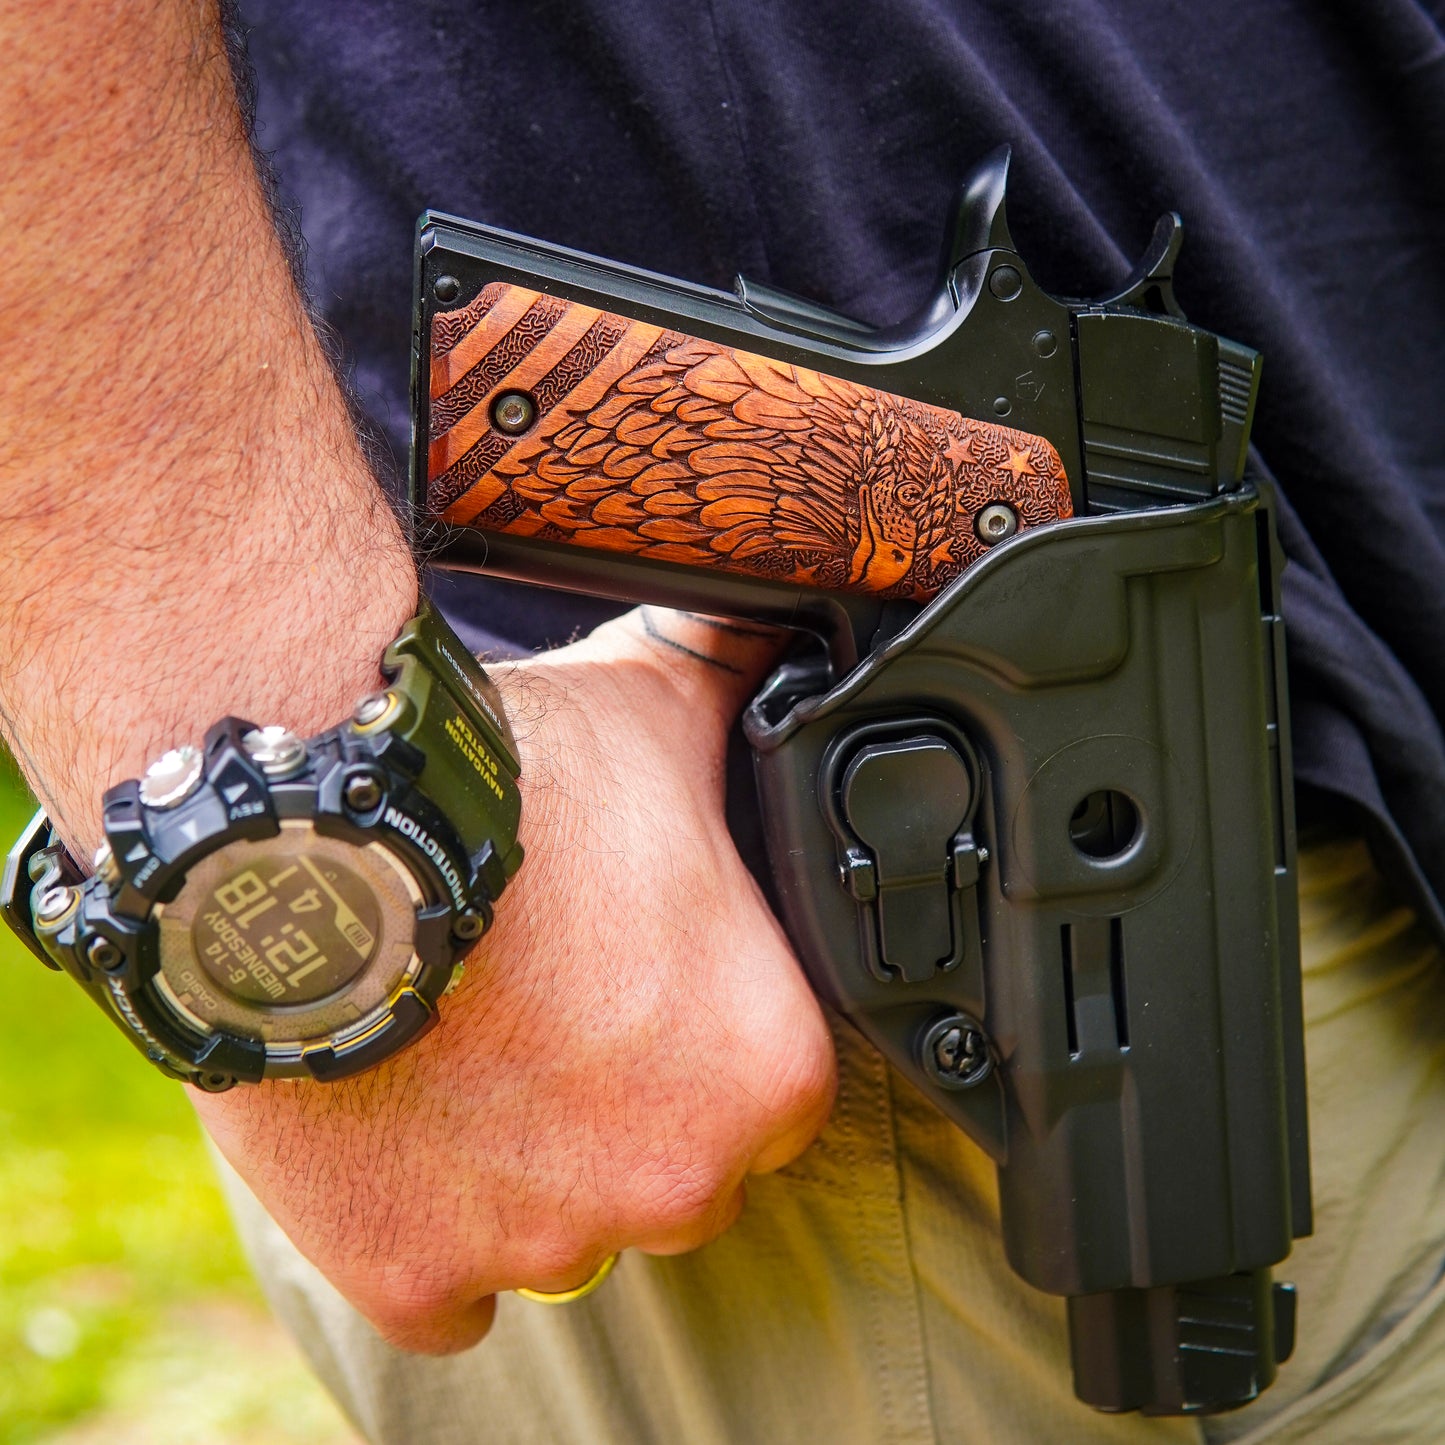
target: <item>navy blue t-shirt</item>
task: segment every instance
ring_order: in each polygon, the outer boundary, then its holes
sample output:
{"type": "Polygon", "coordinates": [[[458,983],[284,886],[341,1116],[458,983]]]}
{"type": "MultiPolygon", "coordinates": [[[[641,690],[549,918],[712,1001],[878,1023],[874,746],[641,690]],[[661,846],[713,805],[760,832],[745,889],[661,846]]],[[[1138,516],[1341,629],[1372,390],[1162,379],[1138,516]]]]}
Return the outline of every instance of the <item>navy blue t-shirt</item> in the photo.
{"type": "MultiPolygon", "coordinates": [[[[273,153],[283,195],[300,206],[312,300],[343,341],[361,398],[400,457],[406,452],[411,248],[415,217],[427,205],[702,283],[727,286],[736,270],[877,323],[908,314],[932,282],[941,225],[959,178],[1003,140],[1014,146],[1009,215],[1020,250],[1042,284],[1062,295],[1104,294],[1122,280],[1162,211],[1180,210],[1187,224],[1176,289],[1191,320],[1260,349],[1266,360],[1254,442],[1284,494],[1285,600],[1299,780],[1363,808],[1429,915],[1445,926],[1445,285],[1445,0],[1014,0],[1001,6],[977,0],[539,0],[356,0],[338,8],[245,0],[259,87],[258,142],[273,153]]],[[[482,602],[490,631],[524,646],[562,637],[588,610],[496,588],[482,602]]]]}

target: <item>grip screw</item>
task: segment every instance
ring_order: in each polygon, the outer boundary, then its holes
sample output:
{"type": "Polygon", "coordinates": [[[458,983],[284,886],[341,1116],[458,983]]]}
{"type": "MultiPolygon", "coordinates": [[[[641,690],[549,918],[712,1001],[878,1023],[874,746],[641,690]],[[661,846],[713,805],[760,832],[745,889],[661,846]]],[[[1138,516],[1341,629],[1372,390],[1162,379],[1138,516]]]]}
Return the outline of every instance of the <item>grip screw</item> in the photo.
{"type": "Polygon", "coordinates": [[[1019,523],[1018,515],[1012,507],[1002,502],[994,502],[981,509],[976,518],[975,529],[980,540],[987,546],[992,546],[1012,536],[1018,531],[1019,523]]]}
{"type": "Polygon", "coordinates": [[[436,300],[444,304],[448,304],[456,300],[460,294],[461,286],[458,278],[449,274],[444,274],[436,278],[433,284],[433,293],[436,300]]]}
{"type": "Polygon", "coordinates": [[[993,1070],[993,1061],[986,1036],[978,1022],[965,1013],[945,1015],[934,1023],[925,1034],[921,1050],[921,1061],[926,1071],[943,1087],[953,1090],[972,1088],[984,1081],[993,1070]]]}
{"type": "Polygon", "coordinates": [[[532,399],[523,392],[505,392],[497,398],[492,407],[492,418],[494,426],[507,435],[520,435],[532,425],[536,415],[536,408],[532,399]]]}

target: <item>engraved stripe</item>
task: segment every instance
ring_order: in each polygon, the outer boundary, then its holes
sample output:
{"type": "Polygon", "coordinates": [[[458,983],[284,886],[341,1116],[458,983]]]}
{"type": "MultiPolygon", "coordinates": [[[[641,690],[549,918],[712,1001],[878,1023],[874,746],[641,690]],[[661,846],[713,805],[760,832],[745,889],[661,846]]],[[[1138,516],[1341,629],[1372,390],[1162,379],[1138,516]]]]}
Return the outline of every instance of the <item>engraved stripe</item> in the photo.
{"type": "MultiPolygon", "coordinates": [[[[627,334],[629,323],[616,315],[594,313],[597,318],[580,340],[534,388],[533,393],[542,421],[539,435],[550,436],[557,430],[557,424],[547,425],[556,412],[557,419],[564,422],[570,418],[573,406],[578,403],[578,391],[598,369],[627,334]],[[570,402],[566,411],[557,412],[558,404],[564,401],[570,402]]],[[[580,404],[588,404],[583,397],[580,404]]]]}
{"type": "Polygon", "coordinates": [[[507,372],[446,432],[430,442],[429,467],[433,473],[443,472],[491,430],[490,399],[494,392],[517,390],[527,392],[570,351],[600,313],[591,307],[569,305],[543,338],[527,349],[507,372]]]}
{"type": "MultiPolygon", "coordinates": [[[[618,344],[574,389],[562,392],[553,404],[539,398],[545,411],[535,432],[513,445],[530,447],[535,438],[548,438],[567,424],[573,416],[592,407],[645,356],[663,332],[659,327],[604,315],[599,318],[598,327],[609,321],[621,321],[626,328],[618,344]]],[[[504,444],[500,449],[481,442],[444,473],[429,470],[428,509],[433,516],[445,512],[447,521],[461,526],[491,505],[504,489],[500,482],[488,487],[480,485],[487,473],[514,449],[510,439],[497,437],[504,444]]],[[[565,357],[554,373],[560,376],[568,367],[565,357]]],[[[588,345],[585,337],[578,349],[588,345]]]]}
{"type": "Polygon", "coordinates": [[[539,293],[526,288],[506,286],[502,297],[495,302],[477,324],[448,351],[443,354],[437,348],[434,328],[430,389],[433,398],[443,395],[468,371],[480,362],[498,341],[515,327],[518,322],[540,299],[539,293]]]}
{"type": "Polygon", "coordinates": [[[488,410],[483,404],[501,389],[531,391],[535,380],[550,371],[558,360],[569,352],[601,314],[593,308],[553,300],[551,304],[561,309],[560,318],[542,341],[516,355],[505,369],[491,363],[501,360],[504,348],[499,346],[487,357],[487,363],[471,372],[437,404],[441,417],[447,424],[433,427],[433,437],[439,441],[446,430],[456,428],[436,466],[442,470],[471,446],[490,425],[488,410]]]}
{"type": "Polygon", "coordinates": [[[484,287],[472,301],[463,307],[434,315],[431,341],[433,357],[440,356],[455,346],[491,308],[507,289],[504,283],[494,282],[484,287]]]}
{"type": "MultiPolygon", "coordinates": [[[[618,381],[641,360],[663,334],[663,329],[646,323],[623,320],[627,329],[621,341],[606,360],[589,375],[566,400],[568,413],[573,414],[595,406],[618,381]]],[[[543,428],[548,434],[558,428],[543,428]]]]}
{"type": "Polygon", "coordinates": [[[552,298],[543,297],[538,300],[516,324],[429,412],[429,433],[434,443],[474,406],[490,393],[498,383],[524,361],[530,352],[548,333],[565,311],[565,303],[552,298]]]}
{"type": "Polygon", "coordinates": [[[431,378],[432,396],[428,414],[429,435],[433,439],[440,437],[488,394],[499,380],[523,360],[530,349],[541,341],[563,313],[563,303],[552,298],[538,297],[521,318],[515,321],[505,335],[495,340],[491,348],[445,392],[435,391],[440,360],[435,354],[431,378]]]}
{"type": "Polygon", "coordinates": [[[533,390],[576,346],[602,314],[597,309],[579,304],[568,304],[564,315],[543,343],[528,355],[504,380],[505,389],[533,390]]]}
{"type": "Polygon", "coordinates": [[[485,399],[504,378],[519,389],[527,389],[530,371],[549,367],[553,357],[567,349],[600,312],[550,297],[540,297],[515,326],[512,333],[498,341],[486,355],[445,393],[434,393],[429,412],[429,431],[435,441],[485,399]],[[528,362],[528,356],[535,354],[535,363],[528,362]]]}

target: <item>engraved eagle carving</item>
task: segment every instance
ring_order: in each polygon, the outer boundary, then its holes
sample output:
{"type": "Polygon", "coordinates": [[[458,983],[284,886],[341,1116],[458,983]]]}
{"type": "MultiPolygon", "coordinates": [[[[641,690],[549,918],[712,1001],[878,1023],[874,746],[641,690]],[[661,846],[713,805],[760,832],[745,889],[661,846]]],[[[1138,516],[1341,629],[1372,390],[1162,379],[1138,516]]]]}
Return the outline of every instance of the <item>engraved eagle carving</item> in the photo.
{"type": "Polygon", "coordinates": [[[499,282],[487,286],[467,307],[435,317],[432,334],[428,510],[449,522],[816,587],[926,600],[987,549],[974,527],[980,509],[999,501],[1012,508],[1022,529],[1071,515],[1069,487],[1057,452],[1041,438],[801,367],[499,282]],[[531,422],[518,436],[502,430],[494,413],[498,398],[521,394],[531,422]]]}

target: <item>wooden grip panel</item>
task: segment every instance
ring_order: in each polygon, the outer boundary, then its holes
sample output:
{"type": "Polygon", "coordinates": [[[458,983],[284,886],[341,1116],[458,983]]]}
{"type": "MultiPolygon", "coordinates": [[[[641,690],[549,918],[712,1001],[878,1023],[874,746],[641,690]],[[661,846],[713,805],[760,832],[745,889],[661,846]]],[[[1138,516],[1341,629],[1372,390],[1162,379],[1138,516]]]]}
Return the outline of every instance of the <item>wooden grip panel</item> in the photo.
{"type": "Polygon", "coordinates": [[[974,527],[978,512],[997,501],[1014,509],[1021,529],[1072,515],[1069,486],[1056,450],[1042,438],[796,366],[497,281],[464,307],[434,316],[431,331],[427,510],[450,523],[817,587],[927,600],[987,549],[974,527]]]}

